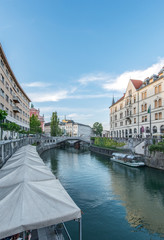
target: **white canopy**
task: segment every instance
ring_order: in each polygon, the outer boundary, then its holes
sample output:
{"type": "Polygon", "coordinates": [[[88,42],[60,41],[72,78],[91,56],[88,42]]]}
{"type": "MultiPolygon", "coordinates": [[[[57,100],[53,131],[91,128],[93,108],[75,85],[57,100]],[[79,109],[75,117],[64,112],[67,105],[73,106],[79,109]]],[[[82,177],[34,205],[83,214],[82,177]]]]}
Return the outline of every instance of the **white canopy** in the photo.
{"type": "Polygon", "coordinates": [[[28,145],[18,150],[7,162],[0,171],[0,238],[2,238],[28,230],[36,229],[76,219],[81,218],[81,212],[80,210],[50,170],[45,165],[36,151],[36,147],[28,145]]]}

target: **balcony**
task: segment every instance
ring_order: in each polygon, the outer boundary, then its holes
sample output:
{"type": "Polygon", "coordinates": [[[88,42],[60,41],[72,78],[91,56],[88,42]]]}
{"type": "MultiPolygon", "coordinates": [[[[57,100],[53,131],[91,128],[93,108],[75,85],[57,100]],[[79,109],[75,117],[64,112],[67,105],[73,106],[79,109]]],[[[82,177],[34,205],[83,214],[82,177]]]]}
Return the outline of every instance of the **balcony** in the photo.
{"type": "Polygon", "coordinates": [[[18,103],[20,103],[20,99],[15,95],[13,95],[13,102],[18,103]]]}
{"type": "Polygon", "coordinates": [[[16,106],[13,106],[13,111],[16,113],[20,113],[20,109],[16,106]]]}

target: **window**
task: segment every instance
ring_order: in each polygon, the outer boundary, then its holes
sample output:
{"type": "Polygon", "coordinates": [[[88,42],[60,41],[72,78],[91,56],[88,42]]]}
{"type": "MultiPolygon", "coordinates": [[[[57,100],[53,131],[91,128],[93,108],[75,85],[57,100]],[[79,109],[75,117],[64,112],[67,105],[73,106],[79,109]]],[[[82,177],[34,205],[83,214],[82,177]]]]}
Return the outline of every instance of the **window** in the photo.
{"type": "Polygon", "coordinates": [[[141,98],[142,100],[147,98],[147,91],[141,93],[141,98]]]}
{"type": "Polygon", "coordinates": [[[9,102],[9,98],[7,94],[6,95],[6,101],[9,102]]]}
{"type": "Polygon", "coordinates": [[[12,118],[12,111],[10,111],[10,115],[12,118]]]}
{"type": "Polygon", "coordinates": [[[120,111],[123,107],[123,104],[120,104],[120,111]]]}
{"type": "Polygon", "coordinates": [[[146,112],[147,110],[147,104],[145,104],[144,109],[146,112]]]}
{"type": "Polygon", "coordinates": [[[1,102],[0,107],[0,109],[3,110],[4,110],[4,106],[1,102]]]}
{"type": "Polygon", "coordinates": [[[115,107],[115,112],[117,112],[117,107],[115,107]]]}
{"type": "Polygon", "coordinates": [[[12,96],[12,92],[13,92],[11,88],[10,89],[10,93],[12,96]]]}
{"type": "Polygon", "coordinates": [[[4,77],[1,73],[1,81],[4,85],[4,77]]]}
{"type": "Polygon", "coordinates": [[[4,99],[4,92],[1,88],[0,90],[0,94],[4,99]]]}
{"type": "Polygon", "coordinates": [[[155,94],[157,94],[161,92],[162,92],[162,87],[160,83],[159,85],[155,86],[155,94]]]}
{"type": "Polygon", "coordinates": [[[155,94],[159,93],[158,92],[158,87],[156,85],[155,90],[155,94]]]}
{"type": "Polygon", "coordinates": [[[115,115],[115,120],[117,120],[117,115],[115,115]]]}
{"type": "Polygon", "coordinates": [[[154,103],[156,109],[158,106],[158,102],[159,101],[155,100],[155,105],[154,103]]]}
{"type": "Polygon", "coordinates": [[[9,85],[6,81],[6,89],[9,90],[9,85]]]}
{"type": "Polygon", "coordinates": [[[160,113],[155,113],[155,120],[161,120],[162,118],[162,112],[158,112],[160,113]]]}
{"type": "Polygon", "coordinates": [[[147,114],[146,116],[142,116],[142,122],[147,122],[147,114]]]}
{"type": "Polygon", "coordinates": [[[115,127],[117,127],[117,123],[115,123],[115,127]]]}
{"type": "Polygon", "coordinates": [[[132,96],[132,90],[129,90],[129,96],[132,96]]]}
{"type": "Polygon", "coordinates": [[[136,103],[136,95],[134,95],[134,103],[136,103]]]}
{"type": "Polygon", "coordinates": [[[4,67],[4,63],[1,58],[1,63],[2,67],[4,67]]]}
{"type": "Polygon", "coordinates": [[[134,118],[134,123],[136,123],[136,118],[134,118]]]}
{"type": "Polygon", "coordinates": [[[133,110],[134,114],[136,114],[136,106],[133,110]]]}
{"type": "Polygon", "coordinates": [[[9,111],[9,109],[7,107],[6,110],[7,114],[9,111]]]}
{"type": "Polygon", "coordinates": [[[144,107],[145,106],[141,105],[141,111],[144,112],[144,107]]]}
{"type": "Polygon", "coordinates": [[[120,126],[123,126],[123,122],[120,122],[120,126]]]}
{"type": "Polygon", "coordinates": [[[162,90],[161,83],[158,87],[158,92],[159,94],[162,90]]]}
{"type": "Polygon", "coordinates": [[[120,113],[120,119],[124,118],[123,117],[123,113],[120,113]]]}
{"type": "Polygon", "coordinates": [[[112,116],[111,118],[111,123],[112,121],[112,116]]]}
{"type": "Polygon", "coordinates": [[[162,99],[158,99],[160,100],[155,100],[154,104],[155,106],[155,108],[161,107],[162,105],[162,99]]]}

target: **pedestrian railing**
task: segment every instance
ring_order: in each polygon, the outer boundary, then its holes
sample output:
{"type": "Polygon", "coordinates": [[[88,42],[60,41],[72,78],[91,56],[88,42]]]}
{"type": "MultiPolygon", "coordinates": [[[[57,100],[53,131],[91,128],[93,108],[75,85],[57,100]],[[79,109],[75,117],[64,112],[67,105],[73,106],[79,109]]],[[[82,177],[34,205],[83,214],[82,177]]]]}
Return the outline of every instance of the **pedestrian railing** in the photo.
{"type": "Polygon", "coordinates": [[[0,167],[2,167],[2,166],[12,155],[14,153],[21,147],[26,145],[29,144],[29,138],[24,138],[20,139],[8,140],[0,141],[0,167]]]}

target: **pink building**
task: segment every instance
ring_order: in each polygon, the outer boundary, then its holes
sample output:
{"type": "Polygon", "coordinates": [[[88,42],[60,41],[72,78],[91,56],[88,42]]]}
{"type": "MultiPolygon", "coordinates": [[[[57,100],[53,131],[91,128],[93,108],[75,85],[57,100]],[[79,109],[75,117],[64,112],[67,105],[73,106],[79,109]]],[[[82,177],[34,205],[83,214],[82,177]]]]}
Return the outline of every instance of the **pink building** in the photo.
{"type": "Polygon", "coordinates": [[[38,110],[34,108],[31,108],[30,111],[30,117],[34,114],[36,116],[38,116],[38,120],[41,122],[41,126],[43,133],[44,131],[44,124],[45,120],[44,122],[44,116],[40,116],[40,112],[39,108],[38,110]]]}

